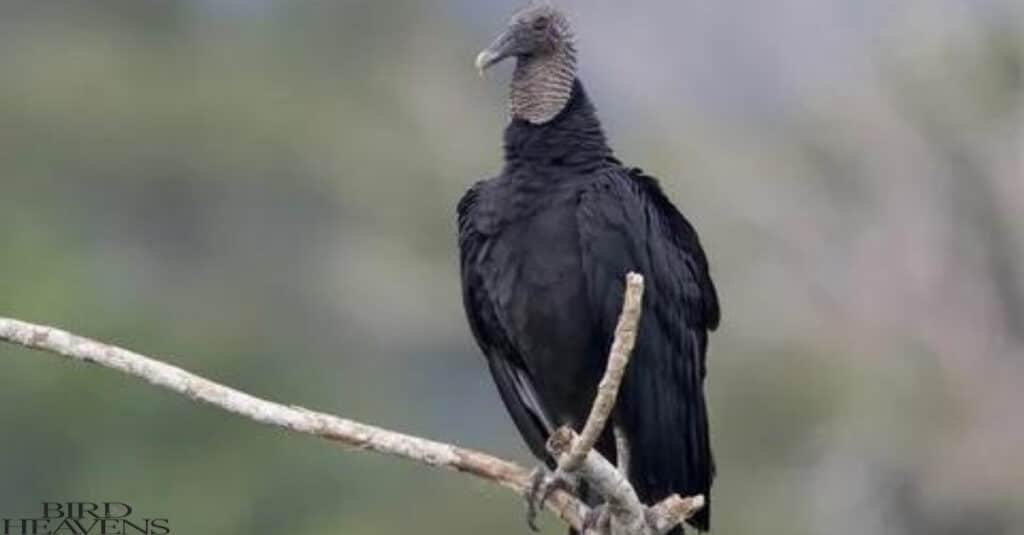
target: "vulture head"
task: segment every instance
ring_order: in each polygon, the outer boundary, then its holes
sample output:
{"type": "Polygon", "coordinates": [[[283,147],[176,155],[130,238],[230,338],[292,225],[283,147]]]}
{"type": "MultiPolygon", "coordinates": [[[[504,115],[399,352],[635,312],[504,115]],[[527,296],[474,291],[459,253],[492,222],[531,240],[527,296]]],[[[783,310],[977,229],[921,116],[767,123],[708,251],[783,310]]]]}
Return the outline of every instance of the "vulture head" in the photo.
{"type": "Polygon", "coordinates": [[[510,111],[513,118],[527,121],[534,124],[544,124],[555,118],[568,103],[571,96],[576,75],[576,54],[572,32],[568,19],[563,12],[545,2],[533,2],[513,16],[506,29],[492,44],[477,56],[476,65],[482,74],[489,68],[507,59],[516,58],[516,67],[511,84],[510,111]]]}

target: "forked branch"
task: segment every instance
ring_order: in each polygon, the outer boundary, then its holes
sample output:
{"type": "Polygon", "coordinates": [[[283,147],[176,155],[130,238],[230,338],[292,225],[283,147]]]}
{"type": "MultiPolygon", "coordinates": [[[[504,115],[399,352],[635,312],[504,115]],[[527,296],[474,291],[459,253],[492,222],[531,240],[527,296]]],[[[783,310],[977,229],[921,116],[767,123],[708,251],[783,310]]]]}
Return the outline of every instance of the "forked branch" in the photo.
{"type": "MultiPolygon", "coordinates": [[[[429,465],[466,473],[494,482],[519,494],[525,493],[530,483],[530,473],[519,465],[481,452],[405,434],[299,407],[274,403],[231,388],[146,356],[58,329],[0,317],[0,341],[55,354],[74,361],[103,366],[195,400],[264,424],[319,437],[350,447],[403,458],[429,465]]],[[[580,474],[598,488],[609,502],[613,517],[612,525],[635,525],[639,531],[621,531],[632,534],[663,533],[702,507],[701,496],[684,500],[674,497],[648,510],[643,507],[628,481],[613,465],[592,449],[611,413],[636,334],[643,288],[642,276],[631,274],[628,280],[624,308],[609,360],[609,365],[589,420],[582,432],[582,439],[570,430],[559,431],[552,439],[557,444],[560,436],[565,448],[556,451],[557,458],[566,459],[565,470],[580,474]],[[639,523],[626,524],[639,513],[639,523]]],[[[555,491],[546,502],[547,508],[568,525],[582,532],[590,510],[575,497],[565,491],[555,491]]]]}
{"type": "Polygon", "coordinates": [[[625,473],[625,467],[618,468],[594,449],[614,410],[619,391],[635,345],[642,311],[644,280],[640,274],[629,273],[626,278],[626,288],[622,310],[617,325],[604,376],[601,381],[588,419],[578,436],[570,427],[562,427],[551,436],[546,447],[558,462],[558,472],[568,475],[577,475],[604,497],[607,505],[606,518],[597,519],[597,525],[587,527],[589,533],[620,535],[645,535],[666,533],[686,520],[704,506],[704,497],[698,496],[684,499],[675,494],[653,507],[647,508],[640,500],[625,473]]]}

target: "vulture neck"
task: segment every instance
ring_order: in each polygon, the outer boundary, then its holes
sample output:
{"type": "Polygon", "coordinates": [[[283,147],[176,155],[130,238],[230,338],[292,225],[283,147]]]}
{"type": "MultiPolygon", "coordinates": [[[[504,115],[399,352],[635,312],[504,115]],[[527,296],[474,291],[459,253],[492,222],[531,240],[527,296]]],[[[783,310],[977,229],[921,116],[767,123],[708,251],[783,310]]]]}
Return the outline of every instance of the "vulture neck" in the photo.
{"type": "Polygon", "coordinates": [[[566,102],[550,121],[538,124],[514,115],[505,132],[505,158],[508,165],[523,163],[591,168],[602,165],[612,156],[595,109],[581,83],[574,79],[566,102]]]}
{"type": "Polygon", "coordinates": [[[571,98],[575,79],[577,60],[574,46],[570,42],[562,45],[554,52],[540,56],[521,57],[516,59],[516,66],[511,83],[509,106],[511,116],[535,124],[544,124],[555,118],[566,106],[571,98]]]}

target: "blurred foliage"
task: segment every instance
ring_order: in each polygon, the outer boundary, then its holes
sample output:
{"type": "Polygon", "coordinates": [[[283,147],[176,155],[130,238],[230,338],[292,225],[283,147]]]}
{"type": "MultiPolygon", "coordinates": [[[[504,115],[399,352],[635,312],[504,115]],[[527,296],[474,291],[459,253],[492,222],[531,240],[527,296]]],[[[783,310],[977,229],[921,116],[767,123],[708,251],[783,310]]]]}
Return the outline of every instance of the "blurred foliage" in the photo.
{"type": "MultiPolygon", "coordinates": [[[[145,352],[257,394],[530,461],[496,396],[462,319],[452,213],[462,190],[499,166],[503,79],[479,82],[470,60],[515,4],[458,2],[8,1],[0,6],[0,314],[60,326],[145,352]]],[[[857,28],[838,68],[798,67],[783,87],[764,69],[740,69],[821,45],[830,28],[779,33],[780,50],[767,50],[743,27],[798,19],[810,2],[792,2],[768,18],[734,5],[656,3],[626,19],[612,7],[580,9],[585,71],[621,156],[657,174],[704,235],[724,302],[725,328],[713,338],[709,387],[717,462],[716,533],[1020,533],[1024,528],[1024,423],[1024,219],[1024,13],[1012,2],[911,2],[882,9],[885,24],[857,26],[876,3],[832,2],[828,16],[857,28]],[[690,69],[662,43],[642,39],[658,20],[700,26],[734,11],[747,16],[713,26],[713,43],[731,42],[729,51],[688,51],[733,74],[715,91],[686,82],[690,69]],[[659,81],[651,89],[619,72],[659,81]],[[623,57],[622,39],[639,47],[623,57]]],[[[0,381],[0,516],[31,515],[43,500],[119,500],[170,519],[175,533],[523,533],[522,506],[505,492],[473,480],[269,430],[99,370],[0,347],[4,372],[0,381]]]]}

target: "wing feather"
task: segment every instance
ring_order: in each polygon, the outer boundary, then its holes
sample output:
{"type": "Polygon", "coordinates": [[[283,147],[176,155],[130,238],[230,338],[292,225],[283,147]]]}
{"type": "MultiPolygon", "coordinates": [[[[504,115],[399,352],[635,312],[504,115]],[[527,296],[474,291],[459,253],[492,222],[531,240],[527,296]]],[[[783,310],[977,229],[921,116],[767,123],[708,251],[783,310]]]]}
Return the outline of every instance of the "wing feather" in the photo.
{"type": "MultiPolygon", "coordinates": [[[[609,344],[621,305],[625,274],[631,270],[644,274],[647,288],[637,344],[616,412],[617,423],[623,427],[632,452],[630,476],[641,497],[652,504],[674,493],[708,495],[714,470],[711,456],[703,388],[708,331],[717,327],[720,315],[716,291],[708,273],[708,263],[694,230],[662,193],[655,180],[636,170],[617,169],[597,179],[582,193],[578,210],[583,269],[587,278],[588,292],[606,340],[609,344]]],[[[691,522],[706,529],[709,515],[706,509],[691,522]]]]}
{"type": "Polygon", "coordinates": [[[471,329],[477,342],[487,359],[490,370],[500,395],[520,433],[533,453],[553,466],[553,462],[546,450],[546,441],[553,429],[552,420],[540,401],[531,376],[520,354],[510,339],[493,300],[487,291],[483,271],[485,263],[482,261],[487,249],[489,236],[483,231],[477,219],[481,217],[477,210],[478,197],[485,183],[481,182],[469,190],[458,205],[459,243],[464,306],[471,329]]]}

